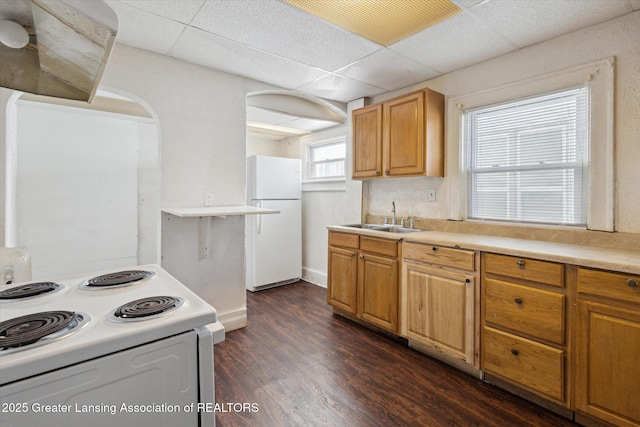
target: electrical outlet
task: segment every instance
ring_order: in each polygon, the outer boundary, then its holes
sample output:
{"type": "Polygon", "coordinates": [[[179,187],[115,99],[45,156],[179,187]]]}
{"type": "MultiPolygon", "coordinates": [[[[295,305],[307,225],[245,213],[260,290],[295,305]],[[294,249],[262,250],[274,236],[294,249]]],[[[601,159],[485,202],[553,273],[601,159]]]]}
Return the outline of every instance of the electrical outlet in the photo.
{"type": "Polygon", "coordinates": [[[427,200],[430,202],[435,202],[436,200],[436,190],[434,189],[429,189],[428,191],[427,200]]]}
{"type": "Polygon", "coordinates": [[[204,193],[204,206],[213,206],[213,193],[204,193]]]}

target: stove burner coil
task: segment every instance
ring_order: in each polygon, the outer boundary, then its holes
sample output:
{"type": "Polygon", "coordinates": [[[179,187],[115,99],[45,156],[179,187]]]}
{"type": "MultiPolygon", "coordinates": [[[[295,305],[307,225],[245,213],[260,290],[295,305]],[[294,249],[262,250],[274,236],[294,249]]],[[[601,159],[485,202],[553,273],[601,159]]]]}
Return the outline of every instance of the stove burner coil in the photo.
{"type": "Polygon", "coordinates": [[[85,289],[99,289],[121,287],[132,285],[151,278],[155,275],[156,272],[140,270],[129,270],[125,271],[122,271],[106,274],[89,279],[82,283],[80,286],[85,289]]]}
{"type": "Polygon", "coordinates": [[[53,282],[39,282],[37,283],[32,283],[23,285],[0,291],[0,301],[15,300],[28,298],[59,290],[62,286],[53,282]]]}
{"type": "Polygon", "coordinates": [[[77,317],[75,312],[63,311],[51,311],[45,312],[35,313],[0,322],[0,349],[5,350],[16,347],[20,347],[32,344],[45,337],[60,331],[68,327],[77,317]]]}
{"type": "Polygon", "coordinates": [[[180,307],[185,302],[181,298],[166,296],[153,296],[132,301],[117,308],[114,313],[115,318],[122,320],[127,320],[144,319],[153,316],[168,313],[180,307]]]}

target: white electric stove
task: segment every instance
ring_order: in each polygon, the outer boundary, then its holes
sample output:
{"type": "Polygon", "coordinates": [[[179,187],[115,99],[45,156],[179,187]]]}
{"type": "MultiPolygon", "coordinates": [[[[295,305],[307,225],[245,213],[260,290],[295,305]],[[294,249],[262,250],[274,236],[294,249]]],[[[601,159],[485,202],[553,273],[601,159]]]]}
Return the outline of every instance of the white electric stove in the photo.
{"type": "Polygon", "coordinates": [[[3,427],[18,426],[179,426],[214,426],[215,418],[210,409],[214,403],[213,346],[224,339],[224,327],[217,321],[216,310],[156,264],[52,280],[48,282],[30,282],[0,287],[0,423],[3,427]]]}

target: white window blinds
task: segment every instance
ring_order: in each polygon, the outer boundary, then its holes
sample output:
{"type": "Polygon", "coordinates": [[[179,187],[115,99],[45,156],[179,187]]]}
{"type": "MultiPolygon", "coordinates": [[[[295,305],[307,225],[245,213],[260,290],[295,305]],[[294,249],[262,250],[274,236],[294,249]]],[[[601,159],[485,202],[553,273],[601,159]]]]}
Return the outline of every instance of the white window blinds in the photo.
{"type": "Polygon", "coordinates": [[[465,130],[467,197],[467,218],[474,219],[581,226],[586,226],[588,167],[588,126],[587,89],[583,87],[546,95],[465,111],[465,130]]]}

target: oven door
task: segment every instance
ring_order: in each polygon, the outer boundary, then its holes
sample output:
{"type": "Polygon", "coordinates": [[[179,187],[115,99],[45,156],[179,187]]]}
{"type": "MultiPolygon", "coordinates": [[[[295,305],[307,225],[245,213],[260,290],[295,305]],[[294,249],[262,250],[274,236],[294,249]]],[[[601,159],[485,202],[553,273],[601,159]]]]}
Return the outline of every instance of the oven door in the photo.
{"type": "MultiPolygon", "coordinates": [[[[198,402],[199,398],[198,337],[196,331],[190,331],[185,333],[26,379],[0,386],[0,417],[3,427],[32,427],[115,426],[199,426],[198,402]]],[[[46,347],[41,347],[36,351],[46,351],[46,347]]]]}

